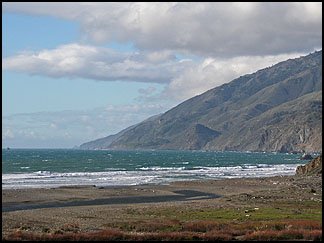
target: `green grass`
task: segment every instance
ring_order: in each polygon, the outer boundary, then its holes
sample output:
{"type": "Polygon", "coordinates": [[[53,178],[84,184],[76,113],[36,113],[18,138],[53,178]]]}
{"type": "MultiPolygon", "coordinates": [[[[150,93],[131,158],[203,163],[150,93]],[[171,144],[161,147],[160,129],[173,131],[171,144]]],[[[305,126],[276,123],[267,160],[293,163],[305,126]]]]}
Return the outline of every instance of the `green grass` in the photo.
{"type": "Polygon", "coordinates": [[[264,207],[260,206],[258,211],[253,208],[206,208],[191,210],[181,210],[177,208],[166,208],[158,210],[151,211],[141,212],[142,218],[146,215],[154,216],[154,218],[165,219],[176,219],[184,221],[193,220],[214,220],[221,221],[225,222],[229,220],[247,221],[254,220],[268,220],[291,219],[301,219],[322,220],[322,211],[321,204],[313,201],[302,201],[304,202],[286,203],[279,203],[271,207],[264,207]],[[248,210],[247,214],[244,210],[248,210]]]}
{"type": "Polygon", "coordinates": [[[137,223],[135,229],[130,232],[115,228],[108,228],[104,230],[89,232],[76,232],[69,230],[65,232],[45,233],[36,233],[25,231],[17,231],[3,238],[5,240],[141,240],[139,241],[148,240],[234,240],[232,239],[248,240],[322,240],[322,223],[317,221],[307,220],[251,221],[249,222],[221,223],[215,220],[205,220],[185,222],[176,221],[172,221],[150,222],[142,221],[137,223]],[[178,227],[172,231],[161,231],[164,227],[169,225],[178,227]]]}
{"type": "Polygon", "coordinates": [[[63,225],[60,230],[56,232],[49,229],[38,234],[22,229],[3,238],[9,240],[87,240],[95,239],[108,240],[212,240],[229,240],[233,239],[248,240],[296,240],[300,239],[309,240],[322,240],[322,203],[307,200],[301,202],[285,201],[258,205],[258,210],[254,209],[255,205],[248,207],[242,207],[238,208],[230,207],[224,208],[200,207],[199,209],[188,207],[174,207],[138,208],[126,209],[119,220],[108,222],[102,226],[107,230],[92,232],[82,232],[78,225],[70,224],[63,225]]]}

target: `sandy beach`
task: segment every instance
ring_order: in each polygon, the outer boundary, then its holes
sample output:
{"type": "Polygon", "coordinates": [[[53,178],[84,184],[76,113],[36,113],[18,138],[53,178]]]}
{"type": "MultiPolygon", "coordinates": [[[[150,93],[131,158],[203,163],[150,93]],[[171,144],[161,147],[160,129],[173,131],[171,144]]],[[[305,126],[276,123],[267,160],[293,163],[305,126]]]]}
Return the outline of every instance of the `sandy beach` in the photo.
{"type": "MultiPolygon", "coordinates": [[[[17,231],[54,234],[67,232],[91,232],[108,229],[117,229],[129,232],[135,232],[126,226],[148,224],[155,222],[166,222],[176,219],[179,225],[198,220],[217,220],[216,211],[220,215],[220,210],[233,210],[242,213],[242,220],[253,219],[253,214],[248,211],[252,211],[273,208],[277,210],[286,210],[285,207],[296,211],[289,212],[293,215],[297,214],[301,217],[308,210],[307,205],[315,210],[310,218],[321,217],[322,195],[322,176],[278,176],[265,178],[250,178],[215,180],[176,182],[166,185],[151,185],[116,187],[75,186],[47,189],[20,189],[2,190],[2,239],[10,239],[11,235],[17,231]]],[[[240,214],[235,214],[232,218],[228,216],[218,217],[220,221],[229,220],[240,220],[240,214]]],[[[293,218],[287,214],[287,218],[293,218]]],[[[141,231],[135,228],[136,232],[141,231]]]]}

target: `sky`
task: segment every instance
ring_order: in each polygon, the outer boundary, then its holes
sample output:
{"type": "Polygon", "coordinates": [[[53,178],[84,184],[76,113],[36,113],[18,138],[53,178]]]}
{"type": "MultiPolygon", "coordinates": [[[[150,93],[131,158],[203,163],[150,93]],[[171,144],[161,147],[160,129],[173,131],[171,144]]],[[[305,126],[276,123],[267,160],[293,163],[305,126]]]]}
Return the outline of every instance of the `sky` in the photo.
{"type": "Polygon", "coordinates": [[[145,2],[128,3],[124,2],[110,3],[60,2],[2,3],[2,147],[21,148],[70,148],[92,140],[110,135],[153,116],[164,112],[189,98],[241,76],[291,58],[296,58],[322,49],[322,2],[306,3],[278,3],[245,2],[227,3],[211,2],[207,3],[145,2]]]}

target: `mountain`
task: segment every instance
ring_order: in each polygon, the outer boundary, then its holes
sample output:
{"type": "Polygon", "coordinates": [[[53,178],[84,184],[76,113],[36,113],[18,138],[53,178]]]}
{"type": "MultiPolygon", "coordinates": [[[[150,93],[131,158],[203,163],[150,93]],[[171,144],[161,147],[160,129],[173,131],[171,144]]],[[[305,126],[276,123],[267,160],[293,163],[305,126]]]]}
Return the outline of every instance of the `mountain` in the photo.
{"type": "Polygon", "coordinates": [[[322,50],[303,57],[288,60],[250,74],[245,75],[188,100],[159,116],[142,122],[130,128],[113,139],[106,148],[113,149],[171,149],[194,150],[278,151],[282,152],[303,151],[317,152],[322,151],[322,50]]]}
{"type": "Polygon", "coordinates": [[[107,137],[102,138],[98,139],[88,142],[84,143],[79,146],[80,149],[105,149],[109,147],[111,143],[117,139],[121,136],[126,132],[134,127],[136,125],[134,125],[123,130],[116,134],[107,136],[107,137]]]}
{"type": "MultiPolygon", "coordinates": [[[[79,149],[83,149],[96,150],[105,149],[109,148],[110,144],[114,141],[118,139],[120,137],[125,133],[135,127],[137,125],[133,125],[133,126],[128,127],[117,133],[103,138],[98,139],[88,142],[84,143],[79,146],[79,149]]],[[[147,121],[157,118],[160,115],[156,115],[144,120],[147,121]]]]}

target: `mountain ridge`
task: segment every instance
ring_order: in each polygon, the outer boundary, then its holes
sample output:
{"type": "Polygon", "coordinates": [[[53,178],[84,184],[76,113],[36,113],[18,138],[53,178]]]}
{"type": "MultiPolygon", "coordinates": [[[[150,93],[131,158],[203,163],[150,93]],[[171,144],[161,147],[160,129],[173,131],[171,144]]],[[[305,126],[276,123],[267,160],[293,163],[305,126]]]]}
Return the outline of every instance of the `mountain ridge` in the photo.
{"type": "Polygon", "coordinates": [[[159,116],[142,122],[133,126],[110,143],[107,149],[164,149],[205,150],[230,150],[273,151],[286,152],[307,150],[314,151],[321,150],[322,142],[318,134],[322,134],[321,122],[322,100],[322,51],[317,51],[306,56],[288,60],[260,70],[254,73],[239,77],[230,82],[209,90],[185,101],[159,116]],[[210,133],[194,129],[197,124],[210,133]],[[302,133],[309,134],[298,140],[302,133]],[[305,114],[301,107],[309,111],[309,114],[305,114]],[[274,124],[267,124],[267,120],[272,120],[274,124]],[[290,121],[298,121],[292,127],[290,121]],[[306,100],[308,105],[302,106],[306,100]],[[312,124],[307,120],[313,119],[312,124]],[[315,102],[318,106],[311,106],[315,102]],[[294,113],[288,113],[291,109],[294,113]],[[284,112],[284,116],[279,112],[284,112]]]}

